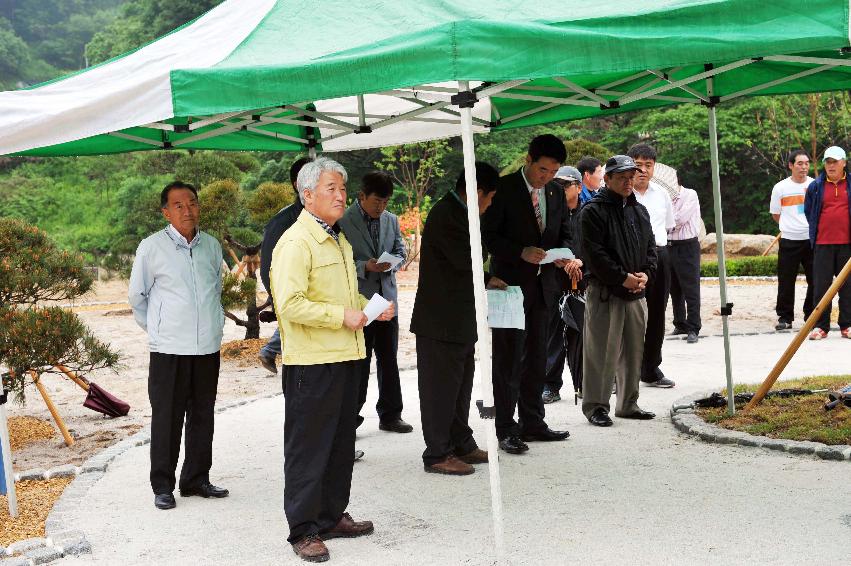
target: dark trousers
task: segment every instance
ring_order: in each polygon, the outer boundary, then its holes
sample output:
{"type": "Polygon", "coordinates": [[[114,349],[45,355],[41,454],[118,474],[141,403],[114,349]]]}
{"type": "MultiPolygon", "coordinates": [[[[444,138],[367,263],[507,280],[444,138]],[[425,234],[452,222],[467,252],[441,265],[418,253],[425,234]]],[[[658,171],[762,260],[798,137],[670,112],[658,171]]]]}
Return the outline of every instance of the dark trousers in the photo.
{"type": "MultiPolygon", "coordinates": [[[[814,301],[820,301],[828,290],[833,281],[834,276],[838,275],[851,256],[851,244],[817,244],[814,249],[813,257],[814,301]]],[[[839,290],[839,316],[838,321],[840,328],[851,327],[851,280],[849,278],[839,290]]],[[[829,331],[832,308],[832,303],[824,311],[816,325],[826,332],[829,331]]]]}
{"type": "Polygon", "coordinates": [[[575,391],[581,391],[582,377],[582,334],[581,330],[584,325],[584,309],[576,321],[579,326],[579,331],[565,325],[560,309],[554,309],[554,315],[551,321],[548,333],[547,365],[545,385],[551,392],[558,393],[563,385],[563,373],[566,360],[571,375],[575,391]]]}
{"type": "Polygon", "coordinates": [[[474,372],[474,343],[465,344],[438,340],[416,335],[416,346],[418,365],[418,381],[423,435],[426,446],[423,456],[424,465],[430,465],[440,462],[450,455],[466,455],[478,447],[468,423],[474,372]]]}
{"type": "Polygon", "coordinates": [[[493,385],[496,419],[496,434],[499,439],[520,434],[521,432],[534,433],[546,429],[544,405],[542,399],[546,368],[547,328],[550,322],[550,311],[547,307],[538,276],[534,284],[523,287],[525,319],[525,330],[492,328],[493,356],[493,385]],[[513,419],[516,407],[520,424],[513,419]]]}
{"type": "Polygon", "coordinates": [[[686,332],[692,331],[698,334],[701,328],[700,305],[700,261],[701,253],[699,239],[696,237],[691,239],[671,241],[668,247],[671,274],[670,293],[673,310],[673,322],[676,329],[686,332]]]}
{"type": "Polygon", "coordinates": [[[779,249],[777,269],[778,275],[778,286],[776,306],[776,312],[779,321],[791,323],[794,319],[795,288],[799,267],[803,266],[807,284],[807,289],[803,308],[804,320],[808,319],[814,308],[813,296],[814,292],[813,277],[813,251],[809,240],[792,240],[781,238],[779,244],[779,249]]]}
{"type": "Polygon", "coordinates": [[[373,351],[375,352],[377,369],[377,379],[379,391],[379,396],[376,408],[380,421],[385,422],[391,422],[401,418],[403,406],[400,378],[397,360],[399,327],[398,316],[388,321],[374,321],[363,329],[365,338],[366,356],[362,363],[360,378],[360,386],[358,398],[358,426],[365,420],[359,414],[366,401],[369,381],[369,377],[373,351]]]}
{"type": "Polygon", "coordinates": [[[150,455],[151,460],[150,483],[155,494],[171,494],[175,488],[175,472],[180,451],[181,437],[185,417],[185,454],[179,482],[179,488],[190,488],[209,481],[209,472],[212,465],[212,443],[214,432],[214,411],[220,362],[219,352],[205,355],[179,355],[150,352],[148,388],[149,398],[152,409],[150,455]]]}
{"type": "Polygon", "coordinates": [[[656,275],[646,289],[647,315],[647,325],[645,333],[644,351],[642,363],[641,381],[648,382],[653,382],[665,377],[660,368],[662,360],[662,348],[665,332],[667,304],[670,292],[671,278],[670,260],[666,246],[657,246],[656,250],[658,259],[656,275]]]}
{"type": "Polygon", "coordinates": [[[349,503],[355,446],[356,413],[360,366],[361,360],[302,366],[286,366],[285,422],[284,427],[284,464],[285,482],[284,507],[290,530],[288,541],[294,543],[308,535],[320,534],[331,529],[339,522],[349,503]]]}

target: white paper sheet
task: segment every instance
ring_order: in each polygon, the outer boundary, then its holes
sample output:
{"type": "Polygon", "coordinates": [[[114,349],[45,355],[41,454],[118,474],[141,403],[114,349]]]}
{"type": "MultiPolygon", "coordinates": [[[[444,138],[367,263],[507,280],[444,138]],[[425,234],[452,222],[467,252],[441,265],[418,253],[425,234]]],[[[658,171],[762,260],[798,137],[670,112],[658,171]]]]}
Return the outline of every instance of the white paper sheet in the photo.
{"type": "Polygon", "coordinates": [[[554,248],[546,251],[546,255],[544,259],[540,262],[540,266],[541,265],[553,262],[559,259],[563,259],[567,260],[576,258],[573,253],[569,248],[554,248]]]}
{"type": "Polygon", "coordinates": [[[520,286],[510,286],[505,290],[491,289],[487,290],[488,306],[488,324],[490,328],[504,328],[525,329],[525,317],[523,303],[523,294],[520,286]]]}
{"type": "Polygon", "coordinates": [[[389,271],[395,268],[399,264],[404,260],[400,257],[392,255],[385,251],[381,255],[377,260],[377,263],[389,263],[390,266],[385,272],[389,271]]]}
{"type": "Polygon", "coordinates": [[[380,315],[389,307],[391,303],[377,293],[375,293],[363,310],[367,317],[367,321],[366,325],[368,325],[380,315]]]}

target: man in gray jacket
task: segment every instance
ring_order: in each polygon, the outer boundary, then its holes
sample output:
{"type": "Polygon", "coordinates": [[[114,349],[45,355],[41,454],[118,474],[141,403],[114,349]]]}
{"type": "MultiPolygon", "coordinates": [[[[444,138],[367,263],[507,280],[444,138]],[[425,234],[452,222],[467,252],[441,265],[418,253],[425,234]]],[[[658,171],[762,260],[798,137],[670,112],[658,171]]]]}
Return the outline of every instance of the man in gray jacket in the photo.
{"type": "Polygon", "coordinates": [[[224,313],[221,304],[221,284],[222,248],[216,239],[198,229],[199,205],[196,189],[191,185],[177,181],[166,186],[161,193],[162,213],[169,222],[166,228],[144,239],[137,249],[129,285],[129,299],[136,321],[148,334],[150,353],[148,389],[151,406],[151,462],[150,481],[155,497],[155,506],[160,509],[174,509],[175,472],[180,450],[181,434],[186,416],[185,454],[179,485],[181,496],[226,497],[229,491],[212,485],[208,479],[212,461],[212,444],[214,425],[214,410],[220,361],[219,352],[223,333],[224,313]]]}
{"type": "MultiPolygon", "coordinates": [[[[404,261],[406,254],[397,217],[385,209],[393,191],[393,179],[386,173],[375,171],[365,175],[362,180],[362,188],[355,202],[349,206],[339,224],[352,247],[357,271],[359,292],[368,299],[376,293],[393,303],[398,314],[396,273],[401,263],[392,268],[389,262],[378,262],[378,258],[385,252],[404,261]]],[[[376,407],[379,418],[379,429],[387,431],[401,433],[411,432],[414,428],[401,418],[403,406],[397,357],[399,326],[398,315],[387,321],[376,320],[364,328],[366,348],[366,357],[362,365],[358,404],[359,413],[366,401],[373,350],[376,355],[379,398],[376,407]]],[[[365,419],[358,415],[358,426],[365,419]]]]}

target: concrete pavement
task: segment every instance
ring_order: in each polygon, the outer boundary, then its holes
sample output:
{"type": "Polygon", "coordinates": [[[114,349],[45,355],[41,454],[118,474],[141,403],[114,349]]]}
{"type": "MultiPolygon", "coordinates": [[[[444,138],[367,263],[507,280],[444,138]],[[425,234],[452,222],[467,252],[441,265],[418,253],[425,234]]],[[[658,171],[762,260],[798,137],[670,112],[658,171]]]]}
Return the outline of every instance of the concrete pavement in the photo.
{"type": "MultiPolygon", "coordinates": [[[[547,406],[549,425],[571,430],[571,439],[561,443],[533,444],[525,456],[500,456],[508,563],[514,564],[848,564],[847,540],[851,532],[851,494],[848,489],[849,463],[803,458],[761,449],[711,445],[675,432],[667,413],[671,403],[687,394],[724,387],[723,342],[713,336],[691,346],[682,341],[665,341],[663,370],[678,383],[674,390],[641,387],[640,405],[660,415],[654,421],[640,422],[615,419],[615,426],[605,430],[588,425],[569,394],[562,402],[547,406]]],[[[71,520],[88,535],[94,554],[64,560],[63,565],[234,564],[301,564],[286,542],[287,528],[283,512],[283,398],[279,396],[238,407],[217,415],[212,481],[232,490],[227,500],[180,499],[174,511],[155,510],[148,482],[148,446],[133,448],[118,457],[71,520]]],[[[436,564],[494,564],[488,474],[484,466],[471,476],[456,478],[424,473],[415,370],[403,373],[404,417],[416,427],[414,433],[405,435],[380,432],[376,415],[370,413],[358,436],[358,446],[367,456],[355,466],[350,510],[355,519],[368,518],[377,524],[374,536],[328,542],[332,563],[349,565],[436,564]]],[[[736,382],[760,382],[792,338],[790,333],[736,337],[732,345],[736,382]]],[[[806,343],[783,377],[851,372],[851,342],[832,332],[829,340],[806,343]]],[[[474,406],[470,418],[482,448],[486,441],[474,406]]],[[[375,406],[374,385],[366,407],[375,406]]]]}

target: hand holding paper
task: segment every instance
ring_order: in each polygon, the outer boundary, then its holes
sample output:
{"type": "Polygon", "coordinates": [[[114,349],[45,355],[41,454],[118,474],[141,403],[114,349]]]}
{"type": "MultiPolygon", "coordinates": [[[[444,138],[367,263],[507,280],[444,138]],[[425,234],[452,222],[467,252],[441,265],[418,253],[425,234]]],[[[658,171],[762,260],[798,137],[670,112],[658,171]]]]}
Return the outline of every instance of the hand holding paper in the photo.
{"type": "Polygon", "coordinates": [[[554,262],[556,260],[562,259],[566,260],[570,259],[574,259],[574,255],[572,251],[568,248],[552,248],[554,249],[547,250],[544,259],[540,261],[540,265],[554,262]]]}
{"type": "Polygon", "coordinates": [[[393,306],[392,303],[383,298],[379,294],[375,293],[366,306],[363,311],[367,318],[366,326],[368,325],[377,318],[389,308],[393,306]]]}
{"type": "Polygon", "coordinates": [[[390,267],[384,271],[389,271],[395,268],[399,264],[403,261],[403,258],[396,256],[392,255],[385,251],[381,255],[377,260],[377,263],[389,263],[390,267]]]}

